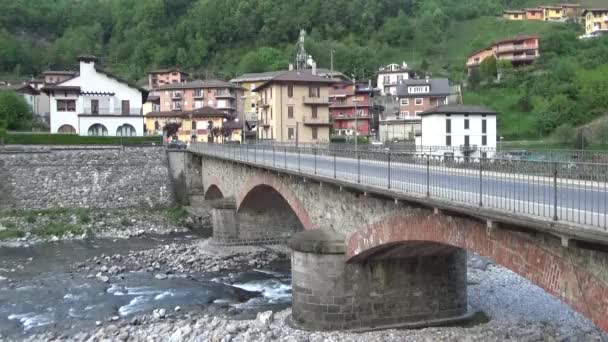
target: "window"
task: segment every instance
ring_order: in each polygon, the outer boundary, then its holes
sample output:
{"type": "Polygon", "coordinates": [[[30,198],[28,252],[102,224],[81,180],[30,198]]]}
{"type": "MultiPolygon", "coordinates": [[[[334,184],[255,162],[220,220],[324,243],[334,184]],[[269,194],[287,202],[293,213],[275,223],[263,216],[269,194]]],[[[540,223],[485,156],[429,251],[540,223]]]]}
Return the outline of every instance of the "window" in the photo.
{"type": "Polygon", "coordinates": [[[130,104],[129,100],[122,100],[121,104],[122,106],[122,115],[129,115],[130,113],[130,104]]]}
{"type": "Polygon", "coordinates": [[[194,92],[194,97],[203,97],[204,95],[204,93],[202,89],[195,89],[194,92]]]}
{"type": "Polygon", "coordinates": [[[273,118],[273,109],[271,106],[270,111],[270,120],[274,119],[273,118]]]}
{"type": "Polygon", "coordinates": [[[451,136],[447,135],[446,138],[446,146],[451,146],[451,136]]]}
{"type": "Polygon", "coordinates": [[[135,128],[132,126],[128,124],[124,124],[124,125],[118,127],[116,134],[118,136],[135,136],[136,134],[135,128]]]}
{"type": "Polygon", "coordinates": [[[390,82],[390,77],[388,76],[383,76],[383,83],[385,84],[389,84],[390,82]]]}
{"type": "Polygon", "coordinates": [[[309,97],[315,98],[320,96],[320,87],[318,86],[309,86],[309,97]]]}
{"type": "Polygon", "coordinates": [[[409,115],[409,111],[401,111],[401,115],[404,117],[410,116],[409,115]]]}
{"type": "Polygon", "coordinates": [[[483,159],[487,159],[488,155],[488,153],[486,152],[481,152],[481,156],[483,159]]]}
{"type": "Polygon", "coordinates": [[[318,113],[317,106],[312,106],[312,118],[315,119],[317,118],[318,113]]]}
{"type": "Polygon", "coordinates": [[[92,99],[91,102],[91,114],[99,114],[99,100],[95,99],[92,99]]]}
{"type": "Polygon", "coordinates": [[[197,122],[194,120],[193,119],[191,126],[192,126],[192,130],[196,130],[197,128],[197,122]]]}
{"type": "Polygon", "coordinates": [[[108,135],[108,131],[106,127],[103,125],[99,124],[95,124],[91,126],[90,126],[88,130],[88,135],[91,136],[106,136],[108,135]]]}
{"type": "Polygon", "coordinates": [[[318,127],[312,127],[312,138],[313,140],[317,140],[318,138],[318,127]]]}
{"type": "Polygon", "coordinates": [[[451,133],[451,119],[446,119],[446,133],[451,133]]]}
{"type": "Polygon", "coordinates": [[[407,98],[402,98],[404,99],[400,99],[400,105],[405,106],[409,105],[409,99],[407,98]]]}
{"type": "Polygon", "coordinates": [[[295,136],[294,132],[294,128],[293,127],[289,127],[288,130],[288,140],[294,140],[295,136]]]}
{"type": "Polygon", "coordinates": [[[416,98],[415,101],[415,105],[423,105],[423,99],[421,98],[416,98]]]}
{"type": "Polygon", "coordinates": [[[419,94],[428,93],[430,88],[428,87],[430,86],[411,86],[409,87],[408,88],[408,93],[413,94],[419,94]]]}
{"type": "Polygon", "coordinates": [[[484,118],[482,121],[482,133],[487,133],[487,122],[484,118]]]}
{"type": "Polygon", "coordinates": [[[76,110],[76,100],[57,100],[57,111],[71,112],[75,112],[76,110]]]}
{"type": "Polygon", "coordinates": [[[288,97],[291,98],[293,97],[293,84],[288,84],[288,90],[287,88],[288,97]]]}
{"type": "Polygon", "coordinates": [[[73,126],[65,124],[65,125],[60,126],[58,130],[58,133],[69,134],[75,134],[76,132],[75,128],[73,126]]]}
{"type": "Polygon", "coordinates": [[[482,137],[482,146],[487,146],[487,137],[488,136],[484,135],[482,137]]]}
{"type": "Polygon", "coordinates": [[[294,107],[292,106],[288,106],[288,119],[293,119],[294,117],[294,107]]]}
{"type": "Polygon", "coordinates": [[[464,144],[465,146],[469,146],[470,144],[470,137],[467,135],[465,135],[464,138],[464,144]]]}
{"type": "Polygon", "coordinates": [[[464,122],[464,129],[469,129],[469,119],[465,119],[464,122]]]}

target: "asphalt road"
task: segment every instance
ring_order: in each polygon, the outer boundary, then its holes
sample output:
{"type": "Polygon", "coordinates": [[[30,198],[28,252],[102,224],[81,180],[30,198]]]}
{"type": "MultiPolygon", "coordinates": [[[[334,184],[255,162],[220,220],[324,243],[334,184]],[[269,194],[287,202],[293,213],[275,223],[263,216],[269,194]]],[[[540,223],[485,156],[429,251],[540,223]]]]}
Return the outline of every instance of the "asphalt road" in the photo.
{"type": "MultiPolygon", "coordinates": [[[[443,166],[430,166],[408,163],[391,160],[390,167],[390,184],[391,190],[424,196],[429,192],[431,197],[439,199],[478,206],[480,201],[484,207],[549,218],[554,217],[555,190],[557,190],[557,216],[561,220],[605,229],[608,215],[608,184],[595,182],[561,179],[555,187],[551,178],[516,173],[511,170],[504,172],[492,172],[473,169],[464,170],[443,166]]],[[[387,161],[382,161],[330,156],[305,153],[290,153],[282,149],[276,150],[268,149],[213,146],[213,154],[220,154],[224,157],[324,176],[367,185],[384,188],[389,187],[389,169],[387,161]]],[[[194,151],[199,147],[193,146],[194,151]]]]}

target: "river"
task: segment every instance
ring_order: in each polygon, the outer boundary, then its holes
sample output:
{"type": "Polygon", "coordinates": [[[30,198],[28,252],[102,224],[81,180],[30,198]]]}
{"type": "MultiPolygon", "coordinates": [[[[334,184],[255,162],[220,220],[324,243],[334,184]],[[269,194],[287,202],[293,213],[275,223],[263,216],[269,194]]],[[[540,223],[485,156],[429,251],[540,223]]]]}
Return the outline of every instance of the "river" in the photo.
{"type": "Polygon", "coordinates": [[[171,313],[177,307],[184,312],[205,312],[246,318],[268,309],[282,309],[288,307],[291,301],[289,262],[278,262],[267,268],[238,273],[232,272],[177,274],[167,279],[157,280],[152,272],[132,271],[124,273],[121,280],[105,283],[94,277],[88,278],[77,273],[73,265],[96,256],[104,255],[126,254],[132,251],[146,250],[163,244],[191,242],[194,237],[186,234],[168,236],[154,236],[124,240],[97,239],[44,244],[31,247],[0,247],[0,274],[6,274],[12,281],[0,281],[0,337],[19,337],[50,329],[67,333],[95,327],[97,321],[104,322],[111,317],[129,320],[131,316],[151,313],[160,307],[171,313]]]}

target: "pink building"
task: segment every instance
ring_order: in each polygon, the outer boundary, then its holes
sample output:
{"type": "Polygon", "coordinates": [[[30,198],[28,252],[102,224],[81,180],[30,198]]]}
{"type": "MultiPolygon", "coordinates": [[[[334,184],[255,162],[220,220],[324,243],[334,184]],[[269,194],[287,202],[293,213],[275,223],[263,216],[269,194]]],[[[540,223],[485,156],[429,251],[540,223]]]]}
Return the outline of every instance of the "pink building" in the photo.
{"type": "Polygon", "coordinates": [[[335,83],[329,90],[330,104],[330,114],[333,120],[333,125],[334,133],[341,135],[354,135],[355,128],[359,136],[370,136],[371,111],[373,104],[373,96],[374,92],[373,88],[367,84],[359,84],[355,85],[349,82],[335,83]]]}
{"type": "Polygon", "coordinates": [[[165,69],[153,70],[148,73],[148,84],[150,90],[155,89],[161,86],[178,83],[186,82],[189,75],[178,68],[171,68],[165,69]]]}
{"type": "Polygon", "coordinates": [[[173,111],[191,111],[200,108],[207,107],[211,107],[233,116],[241,115],[243,107],[242,101],[243,93],[243,88],[233,83],[216,80],[195,80],[195,81],[180,83],[173,83],[161,86],[155,89],[156,94],[160,97],[160,112],[173,111]]]}
{"type": "Polygon", "coordinates": [[[49,84],[53,84],[60,83],[71,78],[75,77],[78,73],[74,71],[54,71],[51,70],[43,72],[44,79],[44,83],[49,84]]]}

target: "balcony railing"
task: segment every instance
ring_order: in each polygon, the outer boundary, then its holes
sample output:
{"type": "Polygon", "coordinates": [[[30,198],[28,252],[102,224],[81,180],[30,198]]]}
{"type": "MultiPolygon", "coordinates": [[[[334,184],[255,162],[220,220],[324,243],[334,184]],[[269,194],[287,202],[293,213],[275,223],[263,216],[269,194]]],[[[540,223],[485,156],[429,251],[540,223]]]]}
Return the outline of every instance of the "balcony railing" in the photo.
{"type": "Polygon", "coordinates": [[[369,114],[365,113],[360,113],[356,115],[354,114],[341,114],[334,116],[334,120],[352,120],[356,118],[364,119],[368,119],[372,117],[369,114]]]}
{"type": "Polygon", "coordinates": [[[90,115],[141,115],[141,108],[129,108],[127,113],[123,113],[122,107],[118,106],[117,107],[101,106],[97,108],[94,108],[90,106],[85,106],[81,114],[90,115]]]}
{"type": "Polygon", "coordinates": [[[497,48],[497,52],[522,51],[531,50],[536,50],[539,48],[538,45],[511,45],[509,46],[500,46],[497,48]]]}
{"type": "Polygon", "coordinates": [[[317,126],[330,126],[331,124],[329,120],[329,118],[325,118],[317,116],[318,117],[309,116],[305,116],[304,115],[303,120],[304,125],[317,126]]]}
{"type": "Polygon", "coordinates": [[[348,108],[357,106],[358,107],[367,107],[371,106],[371,102],[369,101],[362,101],[352,102],[348,101],[350,102],[332,102],[330,103],[330,107],[335,108],[348,108]]]}
{"type": "Polygon", "coordinates": [[[235,94],[234,94],[230,92],[219,92],[214,96],[217,98],[235,98],[235,94]]]}
{"type": "Polygon", "coordinates": [[[175,99],[181,99],[182,97],[182,93],[180,92],[173,92],[172,94],[172,98],[175,99]]]}
{"type": "Polygon", "coordinates": [[[198,99],[203,99],[204,97],[204,92],[196,93],[196,91],[193,95],[193,98],[198,99]]]}
{"type": "Polygon", "coordinates": [[[309,105],[329,105],[330,103],[329,98],[327,97],[317,97],[303,96],[303,103],[309,105]]]}

